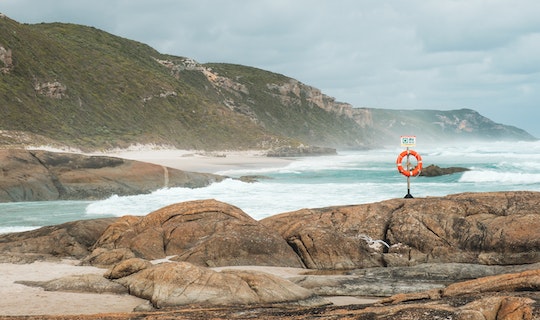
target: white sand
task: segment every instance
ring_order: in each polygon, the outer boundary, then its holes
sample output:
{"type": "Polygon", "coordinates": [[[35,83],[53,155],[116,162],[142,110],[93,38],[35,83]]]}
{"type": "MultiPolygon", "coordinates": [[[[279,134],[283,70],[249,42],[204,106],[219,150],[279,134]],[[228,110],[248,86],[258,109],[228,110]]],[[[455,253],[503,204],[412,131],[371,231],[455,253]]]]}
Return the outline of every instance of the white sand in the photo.
{"type": "Polygon", "coordinates": [[[65,315],[88,314],[119,312],[130,312],[137,306],[147,301],[130,295],[82,293],[45,291],[44,289],[15,283],[15,281],[46,281],[71,275],[94,274],[103,274],[106,270],[88,266],[75,266],[78,261],[70,260],[64,260],[58,263],[50,262],[35,262],[31,264],[18,264],[0,263],[0,310],[0,315],[4,316],[17,315],[65,315]]]}
{"type": "Polygon", "coordinates": [[[30,146],[25,149],[32,150],[42,150],[54,152],[62,152],[83,154],[91,156],[108,156],[140,161],[161,165],[181,170],[198,172],[211,173],[237,169],[279,167],[285,166],[294,160],[288,158],[270,157],[265,157],[265,151],[260,150],[238,151],[216,151],[210,152],[194,150],[183,150],[168,148],[166,146],[146,145],[135,145],[125,149],[112,149],[101,152],[85,153],[78,149],[72,148],[67,148],[61,149],[48,146],[30,146]]]}
{"type": "Polygon", "coordinates": [[[137,150],[123,150],[111,151],[103,153],[94,153],[90,155],[101,155],[110,156],[152,163],[186,171],[213,173],[236,169],[250,169],[286,166],[294,160],[290,159],[273,157],[267,157],[260,151],[228,151],[206,152],[183,150],[161,149],[149,149],[141,148],[137,150]]]}

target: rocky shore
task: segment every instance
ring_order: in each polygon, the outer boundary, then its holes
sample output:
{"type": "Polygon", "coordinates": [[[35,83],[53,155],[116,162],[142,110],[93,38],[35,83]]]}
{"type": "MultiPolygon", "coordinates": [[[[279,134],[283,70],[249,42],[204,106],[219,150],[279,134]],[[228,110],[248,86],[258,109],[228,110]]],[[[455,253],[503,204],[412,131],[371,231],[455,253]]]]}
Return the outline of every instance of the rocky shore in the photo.
{"type": "Polygon", "coordinates": [[[158,189],[166,187],[189,187],[193,188],[206,186],[211,183],[223,180],[225,177],[209,173],[202,173],[185,171],[151,163],[107,156],[89,156],[80,154],[52,152],[42,150],[0,149],[0,160],[3,177],[0,181],[0,202],[24,201],[63,200],[102,199],[114,195],[129,195],[149,193],[158,189]]]}
{"type": "MultiPolygon", "coordinates": [[[[76,315],[80,319],[244,319],[248,318],[281,319],[394,319],[539,319],[540,312],[540,192],[516,192],[470,193],[430,198],[396,199],[369,204],[298,210],[256,221],[235,206],[213,200],[202,200],[173,204],[142,217],[128,216],[118,218],[76,221],[26,232],[0,235],[0,261],[5,265],[37,263],[44,261],[59,263],[66,260],[77,261],[81,268],[91,267],[102,272],[72,274],[44,281],[19,279],[16,285],[60,292],[81,292],[132,296],[143,301],[134,311],[76,315]],[[341,305],[336,297],[356,299],[341,305]]],[[[63,319],[73,318],[73,314],[44,315],[40,318],[63,319]]],[[[21,312],[13,314],[25,319],[24,307],[21,303],[21,312]]]]}

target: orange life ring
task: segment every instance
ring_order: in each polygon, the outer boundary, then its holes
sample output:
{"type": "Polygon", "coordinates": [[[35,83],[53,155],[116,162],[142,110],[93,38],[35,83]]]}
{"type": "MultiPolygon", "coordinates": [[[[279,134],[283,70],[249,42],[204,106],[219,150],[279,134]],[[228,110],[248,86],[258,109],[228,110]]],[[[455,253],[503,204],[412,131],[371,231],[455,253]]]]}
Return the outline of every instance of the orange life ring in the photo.
{"type": "Polygon", "coordinates": [[[422,168],[422,159],[421,157],[416,151],[412,150],[406,150],[402,152],[401,152],[398,157],[396,161],[398,172],[407,177],[414,176],[416,176],[421,172],[422,168]],[[404,168],[403,169],[402,161],[404,157],[408,155],[409,154],[415,157],[417,161],[417,165],[412,170],[408,171],[404,168]]]}

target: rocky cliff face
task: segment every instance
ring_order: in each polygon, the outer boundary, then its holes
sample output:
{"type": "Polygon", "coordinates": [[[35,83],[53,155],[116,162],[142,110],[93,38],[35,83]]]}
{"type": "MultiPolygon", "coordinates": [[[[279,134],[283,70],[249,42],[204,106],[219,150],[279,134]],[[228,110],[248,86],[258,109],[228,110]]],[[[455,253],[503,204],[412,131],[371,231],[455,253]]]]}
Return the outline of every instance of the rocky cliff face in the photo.
{"type": "Polygon", "coordinates": [[[3,65],[4,66],[0,67],[0,72],[5,73],[5,74],[9,73],[11,69],[13,66],[12,53],[11,49],[7,48],[7,49],[0,45],[0,61],[3,65]]]}

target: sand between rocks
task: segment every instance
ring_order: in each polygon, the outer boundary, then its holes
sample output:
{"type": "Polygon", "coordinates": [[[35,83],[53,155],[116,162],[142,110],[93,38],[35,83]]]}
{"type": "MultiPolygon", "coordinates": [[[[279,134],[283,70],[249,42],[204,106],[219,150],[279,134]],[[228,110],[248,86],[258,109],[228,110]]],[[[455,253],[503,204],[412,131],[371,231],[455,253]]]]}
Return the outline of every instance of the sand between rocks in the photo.
{"type": "Polygon", "coordinates": [[[88,266],[75,266],[79,262],[75,260],[63,260],[59,262],[36,262],[29,264],[18,264],[0,263],[0,315],[6,316],[17,315],[65,315],[90,314],[116,312],[130,312],[137,306],[147,301],[130,295],[83,293],[46,291],[44,289],[15,283],[15,281],[46,281],[71,275],[92,274],[103,274],[106,270],[88,266]]]}
{"type": "MultiPolygon", "coordinates": [[[[107,270],[89,266],[78,266],[79,260],[73,260],[65,259],[59,262],[36,262],[29,264],[18,264],[0,263],[0,312],[0,316],[45,315],[68,315],[87,314],[132,312],[137,305],[145,304],[146,300],[129,295],[86,293],[47,291],[41,288],[14,283],[18,281],[46,281],[71,275],[94,274],[102,275],[107,270]]],[[[231,269],[252,270],[266,272],[285,278],[296,276],[303,273],[306,269],[296,268],[257,266],[239,266],[237,267],[228,267],[212,268],[217,271],[231,269]]],[[[377,302],[380,298],[370,297],[323,297],[336,305],[369,304],[377,302]]]]}

